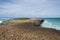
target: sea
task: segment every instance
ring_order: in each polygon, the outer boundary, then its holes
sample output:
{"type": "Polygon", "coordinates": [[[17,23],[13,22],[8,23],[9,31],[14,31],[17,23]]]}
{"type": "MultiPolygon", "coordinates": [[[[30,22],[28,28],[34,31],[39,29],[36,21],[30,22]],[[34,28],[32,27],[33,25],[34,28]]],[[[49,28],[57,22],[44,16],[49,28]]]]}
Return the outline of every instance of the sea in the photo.
{"type": "MultiPolygon", "coordinates": [[[[60,18],[43,18],[44,20],[44,22],[43,22],[41,27],[46,28],[50,28],[58,30],[60,30],[60,18]]],[[[9,20],[14,18],[0,18],[0,23],[2,23],[4,21],[9,20]]]]}
{"type": "Polygon", "coordinates": [[[52,28],[58,30],[60,30],[60,18],[44,18],[44,23],[43,21],[42,27],[47,28],[52,28]]]}

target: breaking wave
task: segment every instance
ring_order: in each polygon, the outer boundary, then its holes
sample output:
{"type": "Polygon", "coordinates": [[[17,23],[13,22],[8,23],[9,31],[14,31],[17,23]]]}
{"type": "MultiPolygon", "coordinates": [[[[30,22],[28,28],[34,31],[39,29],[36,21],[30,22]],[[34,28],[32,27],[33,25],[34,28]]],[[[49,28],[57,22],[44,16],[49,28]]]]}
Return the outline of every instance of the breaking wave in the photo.
{"type": "Polygon", "coordinates": [[[3,23],[3,21],[0,21],[0,23],[3,23]]]}
{"type": "Polygon", "coordinates": [[[42,25],[43,28],[52,28],[58,30],[60,30],[60,26],[56,25],[52,24],[54,23],[48,22],[46,19],[42,25]]]}

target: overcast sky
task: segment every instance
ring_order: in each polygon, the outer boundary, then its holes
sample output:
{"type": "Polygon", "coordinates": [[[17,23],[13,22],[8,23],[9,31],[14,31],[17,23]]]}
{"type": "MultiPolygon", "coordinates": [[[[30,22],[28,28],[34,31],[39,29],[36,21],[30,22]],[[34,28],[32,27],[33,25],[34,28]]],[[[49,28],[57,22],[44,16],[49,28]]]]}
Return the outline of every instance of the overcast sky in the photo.
{"type": "Polygon", "coordinates": [[[0,0],[0,17],[60,17],[60,0],[0,0]]]}

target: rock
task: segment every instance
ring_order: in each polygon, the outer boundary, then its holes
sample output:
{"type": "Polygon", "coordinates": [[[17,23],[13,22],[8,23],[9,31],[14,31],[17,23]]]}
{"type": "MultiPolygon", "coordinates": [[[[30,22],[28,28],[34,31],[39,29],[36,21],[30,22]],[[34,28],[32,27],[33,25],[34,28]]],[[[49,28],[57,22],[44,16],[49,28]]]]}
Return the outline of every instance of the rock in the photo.
{"type": "Polygon", "coordinates": [[[37,27],[35,27],[35,26],[38,26],[42,24],[44,20],[41,20],[41,19],[29,19],[29,20],[11,20],[11,21],[6,21],[6,22],[3,22],[3,25],[2,26],[0,25],[0,40],[60,40],[60,31],[57,30],[54,30],[54,29],[49,29],[49,28],[37,28],[37,27]],[[33,27],[34,26],[34,27],[33,27]]]}
{"type": "Polygon", "coordinates": [[[14,20],[3,22],[3,24],[12,25],[24,25],[31,26],[29,25],[34,26],[41,26],[41,24],[45,21],[42,19],[30,19],[28,20],[14,20]]]}
{"type": "Polygon", "coordinates": [[[34,19],[32,20],[31,20],[34,26],[41,26],[41,24],[45,21],[42,19],[34,19]]]}

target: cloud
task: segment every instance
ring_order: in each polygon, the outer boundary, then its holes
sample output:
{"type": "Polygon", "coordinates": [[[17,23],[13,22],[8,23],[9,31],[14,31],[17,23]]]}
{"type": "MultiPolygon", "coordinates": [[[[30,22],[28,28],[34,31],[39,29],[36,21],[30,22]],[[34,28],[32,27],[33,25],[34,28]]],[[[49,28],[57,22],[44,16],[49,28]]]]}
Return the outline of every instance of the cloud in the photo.
{"type": "MultiPolygon", "coordinates": [[[[0,0],[1,4],[0,2],[0,15],[4,16],[5,17],[12,17],[10,16],[15,17],[57,17],[58,15],[58,18],[60,14],[56,15],[55,11],[57,11],[53,9],[55,9],[52,3],[54,3],[48,0],[4,0],[6,1],[2,0],[4,1],[0,0]],[[53,10],[54,10],[54,11],[53,12],[53,10]]],[[[59,10],[60,10],[60,9],[59,8],[59,10]]]]}

